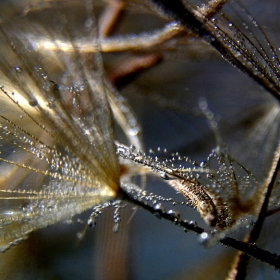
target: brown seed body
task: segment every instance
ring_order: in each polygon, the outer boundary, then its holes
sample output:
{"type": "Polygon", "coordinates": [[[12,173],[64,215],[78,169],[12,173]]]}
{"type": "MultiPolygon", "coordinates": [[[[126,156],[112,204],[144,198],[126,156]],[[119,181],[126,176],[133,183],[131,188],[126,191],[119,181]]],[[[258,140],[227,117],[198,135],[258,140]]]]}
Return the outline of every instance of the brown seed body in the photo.
{"type": "Polygon", "coordinates": [[[229,218],[230,217],[228,208],[221,198],[212,198],[206,191],[202,184],[192,179],[180,179],[176,180],[169,180],[168,183],[186,198],[190,204],[192,206],[197,209],[201,216],[204,220],[209,226],[216,226],[221,229],[223,229],[228,226],[229,218]]]}

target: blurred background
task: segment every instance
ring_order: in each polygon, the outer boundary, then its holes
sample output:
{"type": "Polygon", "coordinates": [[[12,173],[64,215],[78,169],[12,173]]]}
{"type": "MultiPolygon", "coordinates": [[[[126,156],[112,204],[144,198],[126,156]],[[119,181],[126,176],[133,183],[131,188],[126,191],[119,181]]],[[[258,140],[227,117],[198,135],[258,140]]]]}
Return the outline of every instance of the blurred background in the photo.
{"type": "MultiPolygon", "coordinates": [[[[279,105],[273,97],[245,74],[233,67],[223,59],[204,42],[193,35],[188,36],[183,31],[179,36],[155,47],[130,51],[107,53],[103,55],[105,71],[112,83],[127,100],[135,112],[143,129],[143,140],[146,153],[149,149],[166,148],[169,154],[177,151],[194,159],[198,162],[205,160],[217,143],[205,116],[201,112],[197,103],[204,98],[218,123],[219,132],[231,155],[256,175],[260,182],[264,180],[268,171],[279,136],[279,105]],[[134,70],[126,71],[133,63],[136,65],[134,70]],[[153,62],[146,63],[151,58],[153,62]],[[137,58],[141,63],[136,64],[137,58]]],[[[196,235],[183,230],[140,209],[131,217],[134,211],[132,206],[123,211],[121,227],[119,233],[113,233],[113,211],[109,209],[99,217],[95,228],[87,228],[84,236],[80,241],[76,235],[85,230],[90,211],[73,218],[72,223],[62,223],[31,233],[29,239],[0,256],[0,264],[2,279],[129,279],[137,280],[172,279],[225,279],[236,251],[218,244],[206,249],[200,244],[196,235]]],[[[112,0],[108,1],[94,1],[97,18],[102,29],[104,25],[104,15],[108,10],[123,7],[109,34],[101,35],[108,36],[122,36],[144,32],[148,33],[164,27],[169,20],[161,17],[149,8],[149,1],[131,1],[127,3],[112,0]]],[[[248,1],[244,3],[262,28],[278,51],[280,39],[278,29],[280,8],[277,1],[248,1]]],[[[272,252],[279,246],[278,238],[279,228],[278,221],[279,213],[268,218],[257,245],[272,252]]],[[[250,260],[248,279],[279,279],[279,272],[254,260],[250,260]]],[[[159,179],[147,177],[147,191],[180,201],[185,200],[159,179]]],[[[207,228],[204,222],[196,211],[186,206],[175,206],[166,203],[167,209],[178,209],[183,219],[194,220],[203,228],[207,228]]],[[[31,11],[40,13],[43,9],[52,11],[53,1],[20,1],[19,10],[29,5],[31,11]]],[[[232,235],[241,240],[246,231],[242,229],[232,235]]],[[[231,14],[232,22],[243,22],[237,15],[231,14]]],[[[73,12],[78,1],[60,1],[73,6],[73,12]]],[[[237,10],[241,13],[240,6],[234,6],[237,10]]],[[[230,14],[232,7],[225,7],[230,14]]],[[[119,138],[123,140],[123,135],[118,132],[119,138]]],[[[262,37],[262,44],[268,44],[262,37]]]]}

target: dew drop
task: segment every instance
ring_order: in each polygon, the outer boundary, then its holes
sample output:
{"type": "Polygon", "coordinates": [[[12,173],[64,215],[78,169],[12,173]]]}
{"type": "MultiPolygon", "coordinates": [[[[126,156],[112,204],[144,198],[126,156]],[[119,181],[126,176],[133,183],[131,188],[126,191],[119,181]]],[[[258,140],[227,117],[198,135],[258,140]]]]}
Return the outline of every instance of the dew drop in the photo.
{"type": "Polygon", "coordinates": [[[21,73],[22,73],[22,68],[17,66],[15,68],[16,72],[21,73]]]}
{"type": "Polygon", "coordinates": [[[201,169],[202,168],[206,168],[208,166],[208,162],[206,161],[202,161],[200,164],[201,169]]]}
{"type": "Polygon", "coordinates": [[[154,205],[154,210],[156,211],[165,213],[165,209],[163,205],[160,203],[158,203],[154,205]]]}
{"type": "Polygon", "coordinates": [[[37,100],[35,99],[33,99],[29,101],[29,105],[33,107],[37,106],[38,104],[37,100]]]}
{"type": "Polygon", "coordinates": [[[116,223],[115,223],[113,227],[113,231],[114,233],[118,233],[120,229],[120,223],[118,222],[116,223]]]}
{"type": "Polygon", "coordinates": [[[88,223],[89,226],[93,228],[94,227],[96,226],[96,222],[94,218],[90,218],[87,223],[88,223]]]}
{"type": "Polygon", "coordinates": [[[135,128],[129,130],[129,135],[134,136],[138,135],[139,131],[139,129],[135,128]]]}
{"type": "Polygon", "coordinates": [[[217,235],[214,234],[214,232],[210,233],[206,232],[204,232],[200,234],[198,239],[201,244],[207,247],[213,246],[219,239],[221,239],[219,234],[217,235]]]}
{"type": "Polygon", "coordinates": [[[191,221],[190,220],[189,225],[191,225],[195,227],[197,226],[197,223],[195,221],[191,221]]]}
{"type": "Polygon", "coordinates": [[[173,218],[176,219],[180,219],[180,212],[176,210],[172,209],[168,211],[167,214],[173,218]]]}
{"type": "Polygon", "coordinates": [[[202,243],[203,241],[203,243],[208,240],[209,236],[210,235],[206,232],[204,232],[200,234],[200,238],[199,238],[202,243]]]}
{"type": "Polygon", "coordinates": [[[160,174],[161,178],[163,178],[165,180],[170,180],[170,178],[165,172],[161,172],[160,174]]]}

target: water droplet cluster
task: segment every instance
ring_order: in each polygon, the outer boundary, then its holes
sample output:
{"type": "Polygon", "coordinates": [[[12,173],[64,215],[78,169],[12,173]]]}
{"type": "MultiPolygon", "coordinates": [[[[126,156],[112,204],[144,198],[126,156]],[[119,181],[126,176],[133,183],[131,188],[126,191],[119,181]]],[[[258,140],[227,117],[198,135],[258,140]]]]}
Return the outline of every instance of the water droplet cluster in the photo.
{"type": "MultiPolygon", "coordinates": [[[[121,145],[117,145],[117,152],[121,159],[132,161],[142,168],[134,168],[131,174],[144,171],[148,174],[159,174],[167,183],[173,187],[187,199],[188,203],[199,211],[206,223],[224,230],[232,227],[239,222],[242,217],[247,216],[252,218],[258,214],[258,208],[263,198],[263,191],[256,177],[248,170],[234,159],[228,153],[222,153],[219,149],[213,150],[206,160],[200,163],[174,152],[170,155],[164,155],[163,159],[155,155],[156,151],[150,150],[149,156],[133,147],[128,147],[121,145]]],[[[157,153],[161,150],[157,148],[157,153]]]]}

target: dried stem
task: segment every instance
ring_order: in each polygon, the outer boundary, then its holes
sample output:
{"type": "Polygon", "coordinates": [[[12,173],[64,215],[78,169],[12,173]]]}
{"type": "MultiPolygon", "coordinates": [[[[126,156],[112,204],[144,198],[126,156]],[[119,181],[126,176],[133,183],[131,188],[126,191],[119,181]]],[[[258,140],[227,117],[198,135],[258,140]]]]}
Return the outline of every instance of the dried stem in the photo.
{"type": "MultiPolygon", "coordinates": [[[[197,226],[195,223],[183,220],[177,217],[172,214],[168,213],[161,209],[155,208],[147,203],[147,202],[142,200],[133,194],[128,193],[123,190],[122,199],[131,202],[136,205],[161,218],[167,220],[184,229],[184,230],[188,230],[194,232],[198,234],[203,234],[201,233],[209,234],[202,228],[197,226]]],[[[243,253],[253,257],[258,260],[275,268],[279,270],[280,268],[280,256],[276,255],[262,249],[253,244],[242,242],[230,237],[226,237],[218,241],[222,244],[243,252],[243,253]]]]}
{"type": "Polygon", "coordinates": [[[99,30],[99,34],[101,38],[108,37],[114,30],[118,24],[119,21],[123,13],[124,9],[126,5],[124,2],[117,0],[111,0],[106,7],[99,22],[99,26],[100,26],[99,30]]]}
{"type": "Polygon", "coordinates": [[[135,55],[130,58],[123,60],[118,67],[112,68],[114,69],[109,69],[108,73],[108,77],[112,84],[116,86],[118,86],[123,85],[127,83],[137,75],[145,70],[150,68],[157,64],[162,60],[162,56],[156,53],[152,54],[138,55],[135,55]]]}

